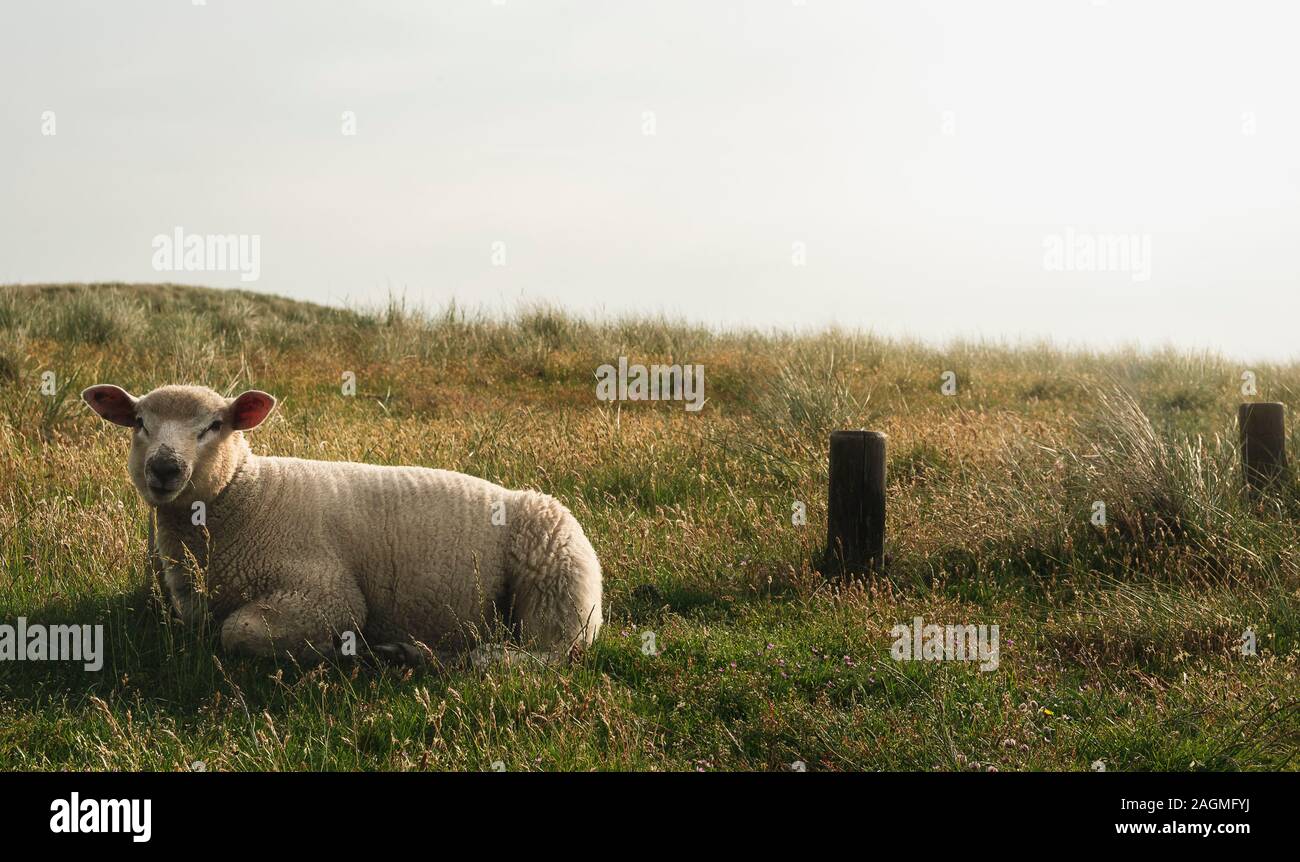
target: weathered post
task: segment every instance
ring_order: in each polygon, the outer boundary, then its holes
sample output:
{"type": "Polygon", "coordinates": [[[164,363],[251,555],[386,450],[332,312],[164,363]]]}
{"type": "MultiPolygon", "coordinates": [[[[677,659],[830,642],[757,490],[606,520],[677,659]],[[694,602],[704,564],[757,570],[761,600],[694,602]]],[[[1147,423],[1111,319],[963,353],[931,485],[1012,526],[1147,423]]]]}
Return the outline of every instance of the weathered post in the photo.
{"type": "Polygon", "coordinates": [[[828,513],[828,537],[824,564],[831,574],[853,574],[882,570],[884,558],[886,434],[869,431],[835,431],[830,435],[828,513]]]}
{"type": "Polygon", "coordinates": [[[1243,470],[1247,484],[1252,490],[1257,491],[1279,480],[1286,470],[1284,404],[1275,402],[1241,403],[1239,410],[1239,421],[1243,470]]]}

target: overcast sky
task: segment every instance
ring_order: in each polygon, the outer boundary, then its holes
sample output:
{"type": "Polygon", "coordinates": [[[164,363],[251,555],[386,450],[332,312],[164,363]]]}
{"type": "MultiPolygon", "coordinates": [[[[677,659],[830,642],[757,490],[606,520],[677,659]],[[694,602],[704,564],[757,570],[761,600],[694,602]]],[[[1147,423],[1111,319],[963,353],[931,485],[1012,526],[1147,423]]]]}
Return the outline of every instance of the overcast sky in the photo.
{"type": "Polygon", "coordinates": [[[1246,358],[1300,358],[1300,214],[1297,26],[1300,16],[1289,3],[1104,0],[968,2],[434,0],[430,2],[68,2],[4,3],[0,25],[0,282],[162,281],[235,286],[326,302],[381,302],[391,290],[422,306],[457,301],[500,311],[543,299],[582,313],[663,312],[718,325],[799,326],[838,324],[923,337],[1052,338],[1064,344],[1210,347],[1246,358]],[[238,271],[157,271],[157,235],[259,236],[259,278],[245,283],[238,271]]]}

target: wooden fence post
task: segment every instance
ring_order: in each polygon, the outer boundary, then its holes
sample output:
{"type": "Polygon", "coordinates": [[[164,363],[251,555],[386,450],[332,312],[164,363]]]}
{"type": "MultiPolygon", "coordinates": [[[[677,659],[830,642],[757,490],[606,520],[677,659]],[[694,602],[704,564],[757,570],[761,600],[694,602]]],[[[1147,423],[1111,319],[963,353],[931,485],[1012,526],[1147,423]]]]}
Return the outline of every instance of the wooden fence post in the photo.
{"type": "Polygon", "coordinates": [[[834,574],[853,574],[882,570],[884,554],[886,434],[869,431],[835,431],[830,434],[828,512],[828,535],[824,567],[834,574]]]}
{"type": "Polygon", "coordinates": [[[1276,402],[1241,403],[1239,410],[1239,421],[1243,470],[1246,482],[1251,489],[1257,491],[1279,480],[1286,471],[1285,431],[1284,404],[1276,402]]]}

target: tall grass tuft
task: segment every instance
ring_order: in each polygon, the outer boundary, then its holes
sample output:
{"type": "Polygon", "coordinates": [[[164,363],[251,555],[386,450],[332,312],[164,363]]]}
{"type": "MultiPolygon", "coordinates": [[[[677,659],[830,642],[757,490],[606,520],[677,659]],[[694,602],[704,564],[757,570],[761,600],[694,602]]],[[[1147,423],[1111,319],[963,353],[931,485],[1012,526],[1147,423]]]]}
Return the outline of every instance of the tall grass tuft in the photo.
{"type": "Polygon", "coordinates": [[[145,310],[142,305],[120,293],[79,292],[69,301],[58,304],[47,319],[48,329],[42,334],[60,341],[96,345],[106,345],[116,343],[130,343],[143,329],[145,310]]]}

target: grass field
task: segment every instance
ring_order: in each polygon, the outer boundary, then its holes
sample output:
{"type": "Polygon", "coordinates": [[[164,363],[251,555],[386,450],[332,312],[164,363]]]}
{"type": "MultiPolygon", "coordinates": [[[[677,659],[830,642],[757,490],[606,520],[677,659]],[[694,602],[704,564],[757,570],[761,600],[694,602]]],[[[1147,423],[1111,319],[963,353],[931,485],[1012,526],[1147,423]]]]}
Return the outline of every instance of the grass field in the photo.
{"type": "MultiPolygon", "coordinates": [[[[1260,502],[1243,497],[1234,426],[1244,367],[1209,355],[1061,352],[1051,348],[961,344],[936,349],[843,331],[799,335],[715,331],[655,318],[594,323],[536,306],[499,321],[449,308],[426,315],[401,306],[349,312],[248,293],[169,286],[64,286],[0,288],[0,622],[103,623],[106,665],[94,674],[73,663],[0,663],[0,769],[22,769],[311,769],[589,770],[786,770],[800,760],[811,770],[1087,770],[1100,759],[1108,771],[1300,769],[1300,493],[1293,481],[1260,502]],[[125,474],[128,433],[98,420],[77,396],[94,382],[114,382],[139,395],[162,383],[197,382],[228,393],[254,385],[282,399],[276,414],[249,438],[258,453],[444,467],[559,496],[582,522],[605,566],[607,624],[595,646],[568,667],[517,666],[437,672],[334,665],[311,670],[222,657],[213,637],[175,626],[152,603],[145,561],[146,512],[125,474]],[[859,584],[829,581],[815,570],[824,540],[828,432],[858,426],[889,433],[889,571],[859,584]],[[594,396],[595,369],[618,361],[703,363],[708,404],[696,414],[675,403],[600,403],[594,396]],[[890,628],[920,615],[927,623],[999,624],[1001,656],[996,672],[959,662],[894,661],[890,628]],[[1257,656],[1241,655],[1245,629],[1256,633],[1257,656]],[[343,372],[356,373],[357,396],[341,395],[343,372]],[[1107,525],[1090,523],[1094,500],[1106,503],[1107,525]],[[939,392],[943,372],[956,372],[957,394],[939,392]],[[794,502],[806,504],[807,525],[792,524],[794,502]],[[654,632],[658,655],[642,653],[643,633],[654,632]],[[42,373],[53,372],[54,395],[42,393],[42,373]]],[[[1254,366],[1260,397],[1300,409],[1300,365],[1254,366]]]]}

